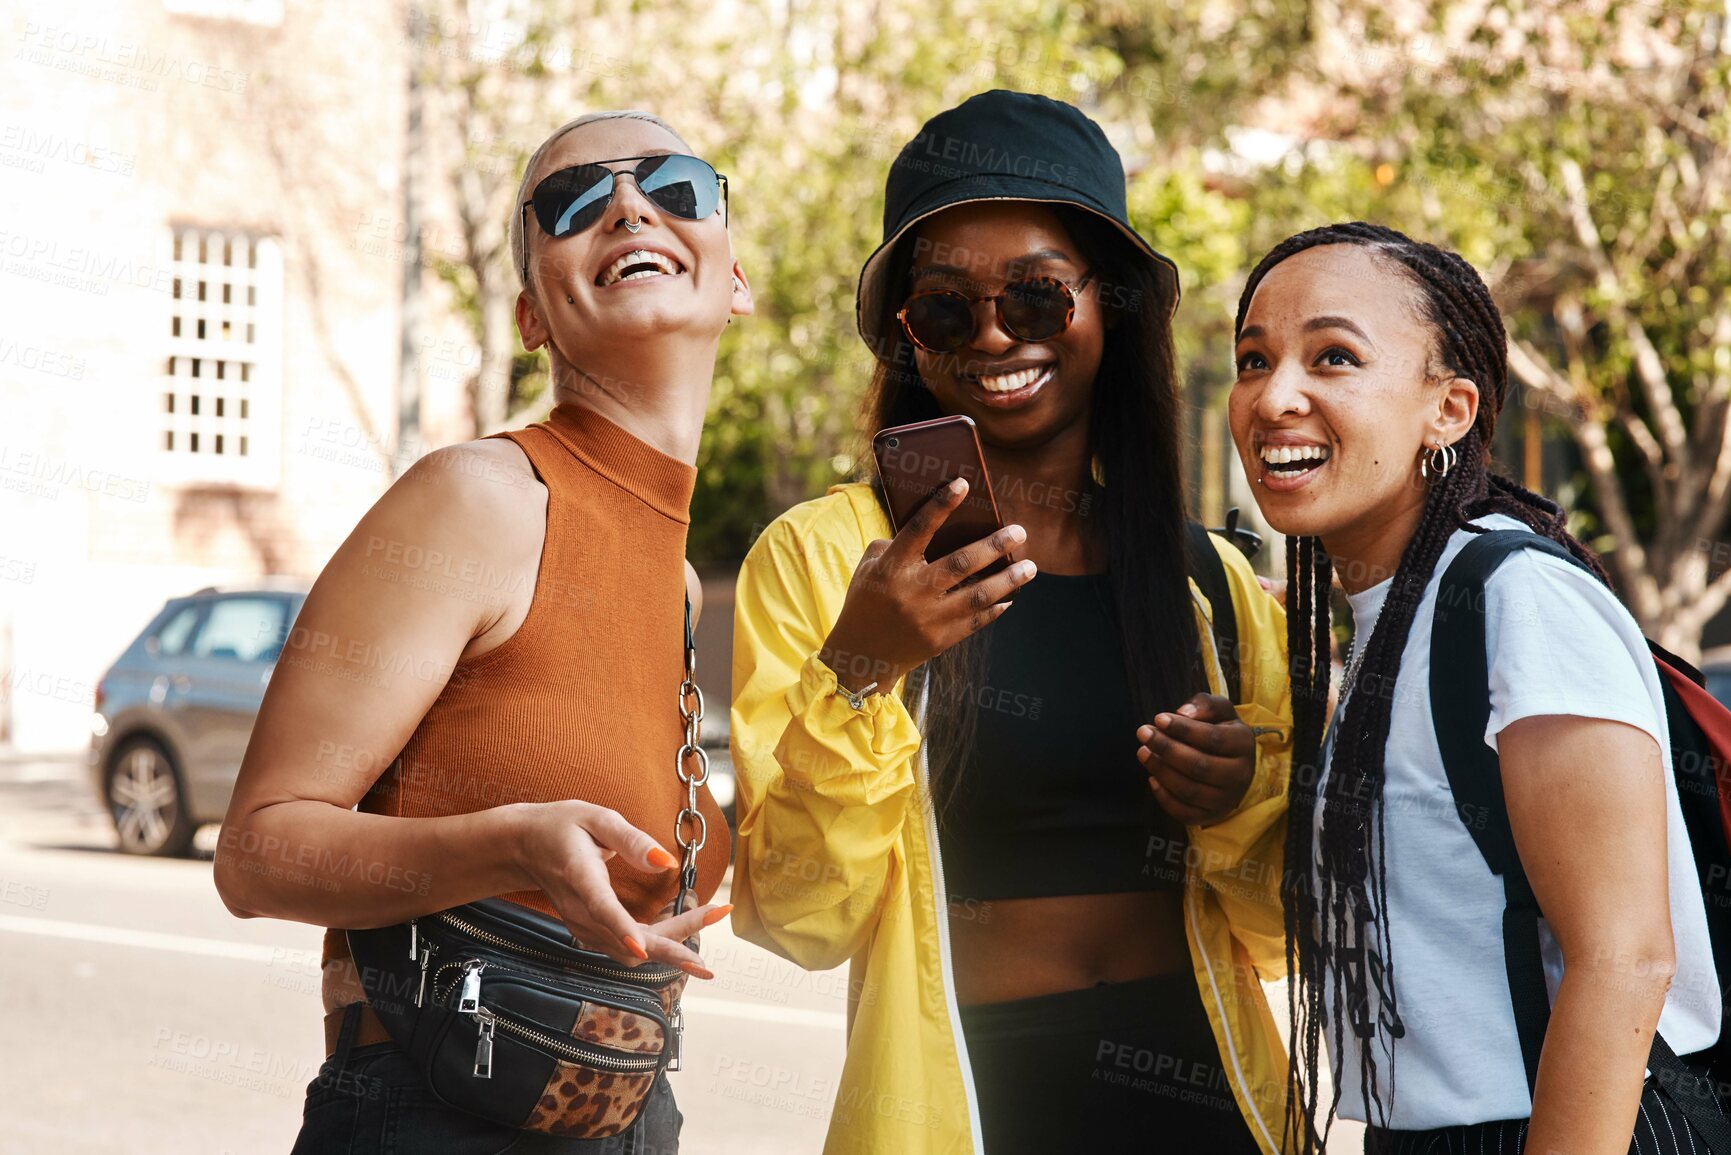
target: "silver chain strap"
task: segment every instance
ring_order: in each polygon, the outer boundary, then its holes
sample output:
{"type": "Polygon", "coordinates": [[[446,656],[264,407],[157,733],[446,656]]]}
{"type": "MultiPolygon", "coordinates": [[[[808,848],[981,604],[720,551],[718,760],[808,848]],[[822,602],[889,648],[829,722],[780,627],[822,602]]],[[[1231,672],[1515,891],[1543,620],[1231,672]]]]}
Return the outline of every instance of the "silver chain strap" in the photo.
{"type": "Polygon", "coordinates": [[[684,676],[679,690],[679,707],[685,730],[684,742],[676,757],[676,774],[686,789],[685,804],[676,817],[675,838],[682,852],[680,886],[674,908],[675,916],[683,912],[688,896],[695,892],[697,855],[707,841],[707,822],[698,807],[698,791],[707,781],[709,774],[708,754],[700,745],[701,722],[704,716],[704,698],[696,679],[696,653],[691,623],[691,609],[688,597],[685,608],[684,676]],[[696,772],[687,772],[688,761],[696,758],[696,772]],[[694,829],[695,838],[687,838],[687,827],[694,829]]]}
{"type": "MultiPolygon", "coordinates": [[[[684,912],[688,897],[695,893],[697,878],[697,855],[707,841],[707,822],[698,807],[698,791],[707,781],[709,773],[708,755],[700,743],[704,704],[703,694],[696,680],[696,653],[691,618],[691,604],[688,596],[685,603],[684,634],[684,673],[679,692],[679,708],[684,724],[684,741],[676,756],[676,774],[686,790],[685,803],[675,819],[675,839],[682,852],[679,887],[674,903],[674,916],[684,912]],[[690,758],[696,758],[696,771],[687,773],[687,765],[690,758]],[[687,838],[687,826],[694,829],[695,837],[687,838]]],[[[683,1019],[681,1000],[676,999],[670,1016],[671,1038],[668,1071],[681,1070],[683,1019]]]]}

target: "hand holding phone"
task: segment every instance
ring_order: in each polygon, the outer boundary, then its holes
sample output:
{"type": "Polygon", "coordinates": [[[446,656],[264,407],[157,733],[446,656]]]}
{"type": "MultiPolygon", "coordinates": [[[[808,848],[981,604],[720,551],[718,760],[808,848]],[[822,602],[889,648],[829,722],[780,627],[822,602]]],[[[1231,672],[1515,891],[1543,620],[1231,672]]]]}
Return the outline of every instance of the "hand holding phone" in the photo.
{"type": "MultiPolygon", "coordinates": [[[[963,414],[881,430],[872,445],[893,528],[899,531],[925,502],[952,480],[960,477],[970,488],[959,505],[936,530],[924,553],[931,563],[1001,529],[1003,524],[996,504],[974,421],[963,414]]],[[[998,572],[1015,559],[1004,556],[980,572],[986,576],[998,572]]]]}
{"type": "MultiPolygon", "coordinates": [[[[997,619],[1009,607],[1012,594],[1036,574],[1032,560],[1011,561],[1010,551],[1027,540],[1020,525],[998,526],[995,504],[985,503],[989,522],[979,534],[980,523],[958,515],[974,488],[963,476],[953,475],[946,484],[922,491],[923,481],[901,486],[903,496],[890,498],[895,537],[869,543],[852,578],[844,605],[819,654],[845,688],[857,690],[872,682],[887,691],[902,675],[997,619]],[[960,546],[944,549],[938,536],[951,526],[947,541],[963,536],[960,546]]],[[[923,468],[919,462],[903,462],[890,469],[923,468]]],[[[887,429],[878,441],[898,433],[887,429]]],[[[886,495],[893,493],[886,477],[886,495]]],[[[977,473],[984,480],[983,462],[977,473]]]]}

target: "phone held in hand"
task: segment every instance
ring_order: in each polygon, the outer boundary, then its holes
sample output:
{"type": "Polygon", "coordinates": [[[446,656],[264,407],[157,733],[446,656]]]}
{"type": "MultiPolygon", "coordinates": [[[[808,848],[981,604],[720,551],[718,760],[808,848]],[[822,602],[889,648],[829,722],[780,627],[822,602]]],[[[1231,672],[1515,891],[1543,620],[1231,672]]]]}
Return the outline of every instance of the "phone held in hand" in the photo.
{"type": "MultiPolygon", "coordinates": [[[[992,491],[974,421],[965,415],[955,415],[881,430],[873,439],[873,450],[893,529],[898,531],[935,492],[959,476],[970,486],[966,497],[935,532],[924,554],[931,563],[1002,528],[1003,524],[992,491]]],[[[1015,559],[1003,555],[978,574],[975,580],[1001,571],[1015,559]]]]}

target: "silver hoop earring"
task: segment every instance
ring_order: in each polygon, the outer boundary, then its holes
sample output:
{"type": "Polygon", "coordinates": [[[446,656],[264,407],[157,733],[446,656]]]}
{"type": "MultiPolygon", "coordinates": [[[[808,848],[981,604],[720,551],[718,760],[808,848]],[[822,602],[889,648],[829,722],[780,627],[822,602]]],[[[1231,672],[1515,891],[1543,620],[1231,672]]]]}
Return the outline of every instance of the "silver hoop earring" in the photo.
{"type": "Polygon", "coordinates": [[[634,235],[640,232],[642,227],[642,223],[640,219],[625,222],[625,226],[628,232],[634,235]]]}
{"type": "Polygon", "coordinates": [[[1428,452],[1421,451],[1420,469],[1422,478],[1444,477],[1453,469],[1458,460],[1458,453],[1452,446],[1440,444],[1428,452]]]}

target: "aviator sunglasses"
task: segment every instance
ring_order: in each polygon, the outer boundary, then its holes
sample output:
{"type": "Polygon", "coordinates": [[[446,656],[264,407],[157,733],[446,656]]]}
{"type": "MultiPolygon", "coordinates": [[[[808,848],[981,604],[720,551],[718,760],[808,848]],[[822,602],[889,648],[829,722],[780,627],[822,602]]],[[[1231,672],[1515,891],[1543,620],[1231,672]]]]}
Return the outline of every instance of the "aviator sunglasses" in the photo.
{"type": "Polygon", "coordinates": [[[986,300],[994,303],[999,326],[1008,334],[1026,343],[1050,340],[1067,330],[1075,315],[1075,295],[1093,278],[1090,271],[1073,286],[1055,277],[1042,275],[1011,282],[998,294],[971,296],[954,289],[936,289],[913,293],[896,315],[909,339],[920,348],[935,353],[953,353],[971,342],[977,329],[973,306],[986,300]]]}
{"type": "MultiPolygon", "coordinates": [[[[698,157],[682,154],[666,154],[651,156],[621,158],[572,166],[550,174],[539,183],[519,210],[526,214],[531,207],[542,230],[552,238],[564,238],[589,228],[603,216],[614,195],[620,174],[605,166],[628,161],[639,161],[629,172],[640,191],[657,206],[685,220],[701,220],[723,207],[725,224],[726,178],[698,157]]],[[[524,245],[523,278],[528,280],[528,245],[524,245]]]]}

